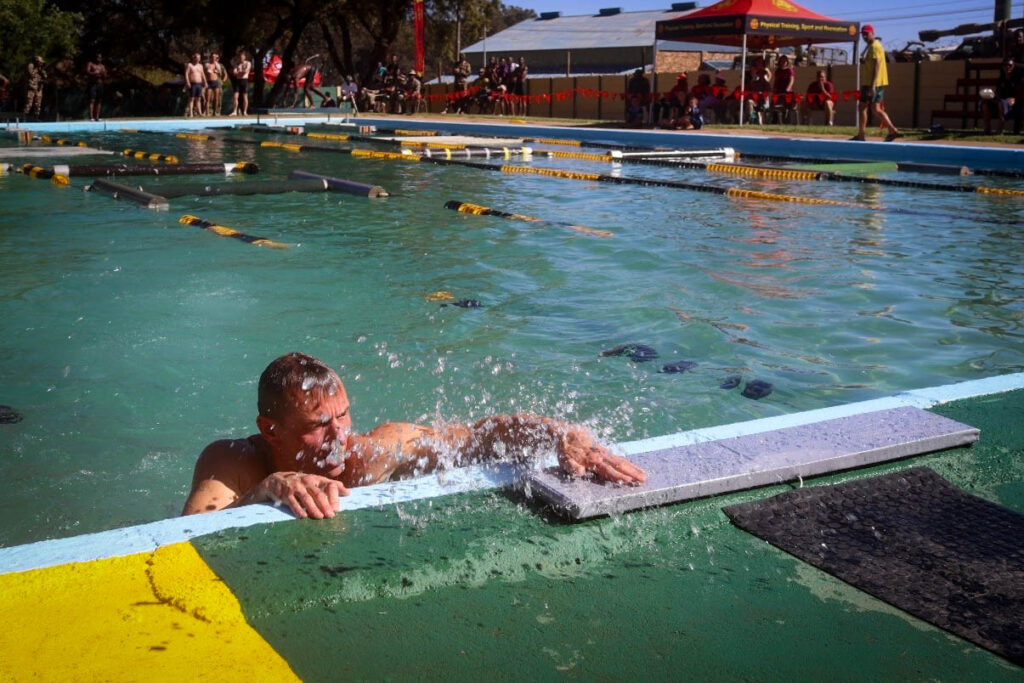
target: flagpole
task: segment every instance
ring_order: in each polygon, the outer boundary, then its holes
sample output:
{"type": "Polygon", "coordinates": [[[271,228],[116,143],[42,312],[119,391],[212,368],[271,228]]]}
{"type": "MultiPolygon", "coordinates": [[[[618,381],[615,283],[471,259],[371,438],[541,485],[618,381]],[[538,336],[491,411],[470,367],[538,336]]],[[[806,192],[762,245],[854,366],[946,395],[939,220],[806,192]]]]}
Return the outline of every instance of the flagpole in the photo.
{"type": "Polygon", "coordinates": [[[744,125],[745,111],[745,98],[744,94],[745,90],[746,61],[747,47],[747,34],[745,28],[742,39],[741,73],[740,90],[739,115],[738,114],[740,128],[744,125]]]}

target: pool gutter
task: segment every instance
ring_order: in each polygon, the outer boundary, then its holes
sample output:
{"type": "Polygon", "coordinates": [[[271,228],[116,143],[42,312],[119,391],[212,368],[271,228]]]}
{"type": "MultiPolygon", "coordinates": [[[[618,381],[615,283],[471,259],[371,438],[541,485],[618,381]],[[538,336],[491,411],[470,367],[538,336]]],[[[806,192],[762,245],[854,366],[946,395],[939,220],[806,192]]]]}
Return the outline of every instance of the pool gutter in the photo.
{"type": "Polygon", "coordinates": [[[561,138],[600,144],[604,143],[642,147],[678,147],[682,148],[728,146],[745,155],[790,157],[825,161],[844,160],[900,162],[946,166],[964,166],[976,170],[1020,172],[1024,167],[1024,149],[914,142],[867,142],[773,135],[741,135],[706,132],[552,126],[528,123],[471,122],[452,117],[441,120],[398,117],[354,117],[329,113],[310,115],[265,115],[242,118],[175,119],[122,119],[96,122],[74,121],[6,124],[6,130],[20,128],[39,133],[89,133],[118,132],[126,130],[171,132],[204,128],[227,128],[242,124],[261,124],[284,126],[298,126],[312,124],[352,124],[413,130],[444,130],[448,132],[472,135],[561,138]]]}
{"type": "MultiPolygon", "coordinates": [[[[119,529],[67,538],[50,540],[0,549],[0,574],[33,570],[74,562],[82,562],[154,551],[159,548],[223,530],[296,519],[283,509],[267,505],[250,505],[245,507],[186,517],[180,517],[119,529]]],[[[925,409],[948,402],[1024,389],[1024,372],[947,385],[906,391],[887,397],[826,408],[702,429],[618,444],[616,450],[626,455],[713,440],[766,432],[897,407],[910,406],[925,409]]],[[[340,511],[356,510],[512,485],[521,472],[512,465],[492,465],[463,468],[434,476],[358,488],[341,501],[340,511]]]]}

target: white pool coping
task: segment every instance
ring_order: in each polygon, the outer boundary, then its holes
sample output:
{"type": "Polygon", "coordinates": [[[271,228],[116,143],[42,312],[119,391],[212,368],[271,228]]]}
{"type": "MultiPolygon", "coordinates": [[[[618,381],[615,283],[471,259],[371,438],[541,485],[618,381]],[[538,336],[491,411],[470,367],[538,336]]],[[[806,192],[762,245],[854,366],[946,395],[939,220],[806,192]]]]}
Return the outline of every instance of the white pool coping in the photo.
{"type": "MultiPolygon", "coordinates": [[[[84,562],[145,552],[223,530],[296,519],[288,511],[264,503],[217,512],[169,519],[115,530],[39,542],[0,549],[0,574],[38,569],[74,562],[84,562]]],[[[904,406],[926,409],[946,402],[1000,393],[1024,388],[1024,372],[953,384],[906,391],[887,397],[837,406],[695,430],[618,444],[616,450],[627,455],[725,438],[747,435],[904,406]]],[[[521,472],[515,466],[504,464],[468,467],[411,480],[356,488],[340,502],[340,511],[349,511],[415,501],[466,492],[492,489],[513,484],[521,472]]]]}

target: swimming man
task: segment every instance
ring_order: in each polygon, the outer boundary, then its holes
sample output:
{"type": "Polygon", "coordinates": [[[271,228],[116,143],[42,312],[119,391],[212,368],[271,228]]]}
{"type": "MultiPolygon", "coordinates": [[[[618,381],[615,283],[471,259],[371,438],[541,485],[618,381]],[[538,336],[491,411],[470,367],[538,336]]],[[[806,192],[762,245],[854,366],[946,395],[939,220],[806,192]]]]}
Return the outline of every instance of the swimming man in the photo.
{"type": "Polygon", "coordinates": [[[489,417],[470,425],[454,424],[432,427],[401,423],[385,423],[364,434],[353,433],[348,396],[339,376],[327,365],[306,354],[290,353],[275,359],[262,373],[258,387],[258,433],[244,439],[220,440],[205,447],[195,466],[192,488],[182,514],[193,514],[266,501],[286,504],[297,517],[321,519],[335,516],[339,496],[349,495],[349,488],[405,478],[447,467],[454,467],[500,457],[526,460],[533,451],[555,450],[563,471],[576,476],[591,474],[602,480],[632,484],[645,481],[644,471],[599,445],[585,428],[542,417],[523,414],[489,417]]]}

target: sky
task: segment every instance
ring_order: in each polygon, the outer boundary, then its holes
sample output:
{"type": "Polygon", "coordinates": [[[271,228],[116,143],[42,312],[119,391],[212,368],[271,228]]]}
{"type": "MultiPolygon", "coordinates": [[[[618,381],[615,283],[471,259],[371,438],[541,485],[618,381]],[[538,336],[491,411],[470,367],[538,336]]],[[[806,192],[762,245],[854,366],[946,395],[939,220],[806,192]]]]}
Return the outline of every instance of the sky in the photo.
{"type": "MultiPolygon", "coordinates": [[[[988,23],[993,20],[995,0],[872,0],[794,0],[814,12],[837,18],[872,24],[887,49],[900,49],[909,41],[918,41],[917,31],[924,29],[946,29],[968,23],[988,23]]],[[[673,0],[547,0],[503,0],[505,4],[531,9],[537,12],[558,11],[564,16],[591,14],[604,7],[619,7],[624,11],[652,10],[671,7],[673,0]]],[[[1024,0],[1012,0],[1011,18],[1024,17],[1024,0]]],[[[959,44],[960,38],[951,37],[927,45],[959,44]]],[[[698,6],[709,6],[718,0],[698,0],[698,6]]]]}

